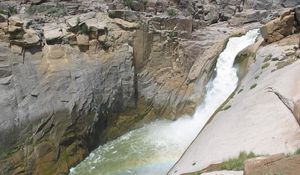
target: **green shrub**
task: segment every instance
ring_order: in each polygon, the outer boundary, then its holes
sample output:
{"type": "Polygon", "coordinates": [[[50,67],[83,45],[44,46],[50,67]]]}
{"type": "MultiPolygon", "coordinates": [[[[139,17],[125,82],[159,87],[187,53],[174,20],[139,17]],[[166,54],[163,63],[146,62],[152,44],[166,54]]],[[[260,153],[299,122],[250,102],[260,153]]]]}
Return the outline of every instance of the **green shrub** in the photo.
{"type": "Polygon", "coordinates": [[[17,14],[17,10],[16,7],[10,6],[6,9],[0,9],[0,14],[8,15],[8,14],[12,15],[17,14]]]}
{"type": "Polygon", "coordinates": [[[224,107],[223,111],[225,111],[231,108],[231,105],[227,105],[229,106],[224,107]]]}
{"type": "Polygon", "coordinates": [[[294,153],[294,155],[300,155],[300,148],[298,148],[294,153]]]}
{"type": "Polygon", "coordinates": [[[148,4],[148,0],[143,0],[144,8],[145,6],[145,9],[148,4]]]}
{"type": "Polygon", "coordinates": [[[266,56],[263,62],[265,63],[266,62],[270,61],[272,57],[272,54],[270,54],[266,56]]]}
{"type": "Polygon", "coordinates": [[[237,158],[232,158],[222,163],[220,167],[221,170],[234,170],[239,171],[244,169],[244,161],[251,158],[257,157],[257,155],[256,155],[252,152],[249,153],[245,152],[241,152],[237,158]]]}
{"type": "Polygon", "coordinates": [[[126,6],[131,8],[133,4],[133,0],[123,0],[123,2],[125,5],[126,6]]]}
{"type": "Polygon", "coordinates": [[[270,66],[270,63],[266,63],[260,68],[264,69],[270,66]]]}
{"type": "Polygon", "coordinates": [[[167,12],[170,17],[173,17],[177,15],[176,10],[174,9],[168,9],[167,12]]]}
{"type": "Polygon", "coordinates": [[[275,64],[275,66],[278,68],[276,69],[281,69],[295,62],[297,60],[291,59],[289,59],[285,61],[281,61],[275,64]]]}
{"type": "Polygon", "coordinates": [[[241,89],[238,91],[238,95],[239,94],[245,89],[241,89]]]}
{"type": "Polygon", "coordinates": [[[48,15],[50,15],[56,17],[67,15],[66,9],[65,9],[64,5],[58,5],[56,6],[52,5],[48,5],[42,4],[40,5],[32,5],[28,7],[25,11],[30,15],[42,13],[48,15]]]}
{"type": "Polygon", "coordinates": [[[107,42],[103,41],[99,41],[100,44],[102,49],[106,51],[108,51],[111,46],[111,44],[110,46],[107,42]]]}
{"type": "Polygon", "coordinates": [[[171,39],[175,39],[173,38],[177,37],[178,33],[174,31],[172,31],[168,33],[168,35],[171,39]]]}
{"type": "Polygon", "coordinates": [[[87,25],[84,23],[78,26],[78,34],[88,34],[89,33],[89,29],[87,25]]]}
{"type": "Polygon", "coordinates": [[[254,84],[249,88],[252,89],[256,88],[257,84],[256,83],[254,84]]]}

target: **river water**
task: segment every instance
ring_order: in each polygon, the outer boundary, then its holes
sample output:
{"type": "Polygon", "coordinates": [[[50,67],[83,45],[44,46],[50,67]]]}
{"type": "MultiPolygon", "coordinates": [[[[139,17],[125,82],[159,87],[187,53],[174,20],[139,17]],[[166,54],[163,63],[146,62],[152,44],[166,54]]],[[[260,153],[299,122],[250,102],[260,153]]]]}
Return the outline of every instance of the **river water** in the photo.
{"type": "Polygon", "coordinates": [[[104,145],[100,146],[95,150],[83,161],[78,165],[70,170],[70,175],[165,175],[168,171],[180,157],[184,151],[196,136],[218,107],[227,99],[237,86],[238,80],[236,70],[233,66],[235,58],[239,52],[248,46],[254,43],[258,35],[258,30],[252,30],[240,37],[231,37],[225,49],[219,56],[215,70],[215,77],[206,85],[206,94],[203,103],[198,106],[193,116],[186,116],[181,118],[176,121],[168,121],[162,120],[146,125],[142,128],[134,130],[104,145]]]}

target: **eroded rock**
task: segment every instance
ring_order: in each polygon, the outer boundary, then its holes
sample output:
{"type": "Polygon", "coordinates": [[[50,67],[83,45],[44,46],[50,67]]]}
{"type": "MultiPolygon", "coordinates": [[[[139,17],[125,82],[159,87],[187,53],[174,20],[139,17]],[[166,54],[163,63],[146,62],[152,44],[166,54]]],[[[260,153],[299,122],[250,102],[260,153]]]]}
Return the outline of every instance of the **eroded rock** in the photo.
{"type": "Polygon", "coordinates": [[[293,34],[296,30],[295,22],[295,13],[290,11],[284,13],[281,17],[269,22],[260,29],[262,36],[266,41],[270,43],[273,42],[278,41],[289,35],[293,34]]]}

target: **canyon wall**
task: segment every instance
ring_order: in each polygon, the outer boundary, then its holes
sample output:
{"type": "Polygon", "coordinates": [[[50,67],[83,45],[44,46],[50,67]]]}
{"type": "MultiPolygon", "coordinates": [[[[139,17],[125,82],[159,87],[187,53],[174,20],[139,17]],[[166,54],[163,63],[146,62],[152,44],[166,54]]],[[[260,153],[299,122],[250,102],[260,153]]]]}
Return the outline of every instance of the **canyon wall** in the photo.
{"type": "Polygon", "coordinates": [[[97,146],[115,138],[128,131],[160,118],[174,120],[183,115],[192,113],[203,97],[205,85],[212,76],[217,56],[223,49],[229,36],[243,33],[247,29],[260,25],[253,22],[267,22],[280,14],[275,8],[290,7],[300,3],[294,1],[274,2],[270,5],[264,7],[265,1],[181,1],[133,1],[130,5],[117,0],[59,1],[27,0],[23,1],[0,1],[0,111],[0,174],[60,174],[68,172],[70,167],[82,160],[89,152],[97,146]]]}

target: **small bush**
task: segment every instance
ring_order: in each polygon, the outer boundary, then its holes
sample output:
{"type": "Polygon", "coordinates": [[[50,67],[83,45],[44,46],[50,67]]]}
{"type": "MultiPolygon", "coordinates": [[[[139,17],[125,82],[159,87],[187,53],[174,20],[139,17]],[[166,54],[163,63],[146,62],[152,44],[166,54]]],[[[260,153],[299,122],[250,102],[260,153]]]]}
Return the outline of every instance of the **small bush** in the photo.
{"type": "Polygon", "coordinates": [[[87,25],[84,23],[78,26],[78,34],[88,34],[89,33],[89,29],[87,25]]]}
{"type": "Polygon", "coordinates": [[[148,4],[148,0],[143,0],[144,8],[145,6],[145,9],[148,4]]]}
{"type": "Polygon", "coordinates": [[[270,66],[270,63],[266,63],[260,68],[264,69],[270,66]]]}
{"type": "Polygon", "coordinates": [[[254,84],[249,88],[252,89],[256,88],[257,84],[256,83],[254,84]]]}
{"type": "Polygon", "coordinates": [[[124,5],[131,8],[133,4],[133,0],[123,0],[124,5]]]}
{"type": "Polygon", "coordinates": [[[292,59],[288,59],[290,60],[282,61],[281,61],[275,64],[275,66],[278,68],[276,69],[281,69],[295,62],[297,60],[292,59]]]}
{"type": "Polygon", "coordinates": [[[177,15],[176,10],[174,9],[168,9],[167,12],[170,17],[173,17],[177,15]]]}
{"type": "Polygon", "coordinates": [[[226,106],[223,110],[224,111],[225,111],[231,108],[231,105],[226,106]]]}
{"type": "Polygon", "coordinates": [[[169,31],[168,35],[171,39],[175,39],[173,38],[177,37],[178,33],[174,31],[170,32],[169,31]]]}
{"type": "Polygon", "coordinates": [[[256,80],[259,79],[260,76],[258,75],[256,76],[255,77],[256,80]]]}
{"type": "Polygon", "coordinates": [[[102,49],[106,51],[108,51],[111,46],[111,44],[110,46],[107,42],[103,41],[99,41],[100,44],[102,49]]]}
{"type": "Polygon", "coordinates": [[[266,56],[263,62],[265,63],[266,62],[270,61],[272,57],[272,55],[270,54],[266,56]]]}
{"type": "Polygon", "coordinates": [[[244,161],[251,158],[257,157],[257,155],[256,155],[252,152],[249,153],[245,152],[241,152],[237,158],[232,158],[222,163],[220,167],[221,170],[235,170],[237,171],[244,170],[244,161]]]}
{"type": "Polygon", "coordinates": [[[10,6],[6,9],[0,9],[0,14],[9,15],[9,14],[12,15],[17,14],[17,10],[16,7],[10,6]]]}
{"type": "Polygon", "coordinates": [[[298,148],[294,153],[294,155],[300,155],[300,148],[298,148]]]}
{"type": "Polygon", "coordinates": [[[65,9],[64,5],[57,5],[57,6],[41,4],[42,5],[33,5],[29,6],[26,10],[26,14],[27,13],[30,15],[42,13],[46,15],[50,15],[56,17],[67,15],[66,9],[65,9]]]}
{"type": "Polygon", "coordinates": [[[239,94],[245,89],[241,89],[238,91],[238,95],[239,94]]]}

